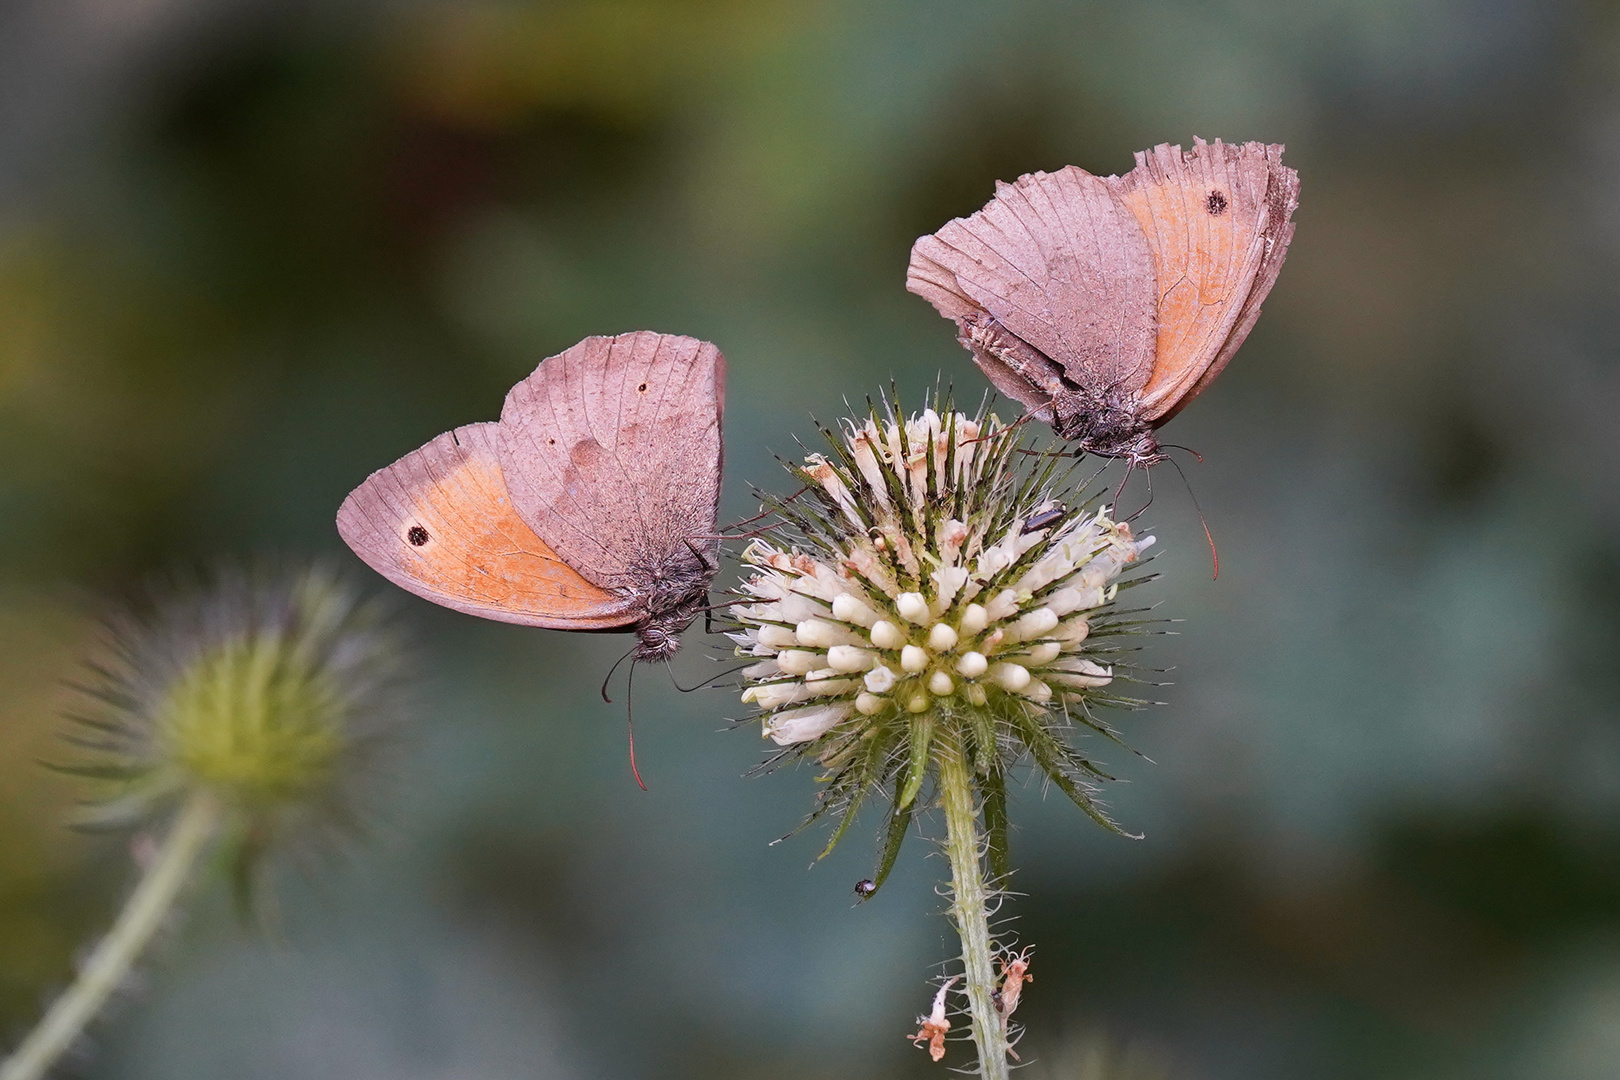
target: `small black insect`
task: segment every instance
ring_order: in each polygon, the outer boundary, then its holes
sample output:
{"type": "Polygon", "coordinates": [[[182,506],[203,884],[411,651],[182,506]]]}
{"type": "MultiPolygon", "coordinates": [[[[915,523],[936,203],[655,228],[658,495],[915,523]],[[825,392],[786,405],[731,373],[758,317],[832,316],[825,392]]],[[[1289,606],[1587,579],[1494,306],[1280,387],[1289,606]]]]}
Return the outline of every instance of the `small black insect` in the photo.
{"type": "Polygon", "coordinates": [[[1060,504],[1055,504],[1045,509],[1037,510],[1024,523],[1021,532],[1027,534],[1039,531],[1048,527],[1060,520],[1066,513],[1066,509],[1060,504]]]}
{"type": "Polygon", "coordinates": [[[1225,212],[1229,205],[1227,197],[1220,190],[1211,190],[1208,195],[1206,202],[1206,209],[1211,216],[1218,216],[1225,212]]]}
{"type": "Polygon", "coordinates": [[[408,530],[406,535],[408,540],[413,546],[420,547],[428,543],[430,538],[426,529],[419,525],[413,525],[408,530]]]}
{"type": "Polygon", "coordinates": [[[864,900],[872,896],[877,890],[877,885],[870,879],[862,879],[856,883],[853,890],[859,899],[864,900]]]}
{"type": "Polygon", "coordinates": [[[1001,991],[999,989],[992,992],[991,998],[993,1006],[998,1014],[1003,1013],[1004,1004],[1001,991]]]}

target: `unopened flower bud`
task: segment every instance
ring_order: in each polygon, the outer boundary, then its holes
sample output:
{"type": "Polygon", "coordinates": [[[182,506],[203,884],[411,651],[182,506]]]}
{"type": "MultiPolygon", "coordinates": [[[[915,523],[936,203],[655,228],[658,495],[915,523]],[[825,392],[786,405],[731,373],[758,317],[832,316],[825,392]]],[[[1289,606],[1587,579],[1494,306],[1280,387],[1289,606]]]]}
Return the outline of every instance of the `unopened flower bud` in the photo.
{"type": "Polygon", "coordinates": [[[862,601],[847,593],[841,593],[833,599],[831,607],[833,617],[840,621],[871,628],[878,619],[878,615],[862,601]]]}
{"type": "Polygon", "coordinates": [[[1012,692],[1017,692],[1023,690],[1031,680],[1030,670],[1016,663],[1004,662],[994,665],[990,670],[990,676],[1005,689],[1012,692]]]}
{"type": "Polygon", "coordinates": [[[970,651],[963,654],[958,660],[956,668],[959,674],[970,679],[976,678],[984,674],[988,668],[988,661],[984,655],[976,651],[970,651]]]}
{"type": "Polygon", "coordinates": [[[928,621],[930,614],[928,603],[921,593],[913,592],[906,592],[899,595],[895,601],[895,609],[902,617],[916,625],[923,625],[928,621]]]}
{"type": "Polygon", "coordinates": [[[906,638],[904,633],[893,622],[882,620],[873,625],[870,635],[873,645],[883,649],[897,649],[904,645],[906,638]]]}
{"type": "Polygon", "coordinates": [[[864,671],[871,667],[875,660],[875,654],[868,650],[848,645],[835,645],[827,651],[827,665],[835,670],[846,672],[864,671]]]}

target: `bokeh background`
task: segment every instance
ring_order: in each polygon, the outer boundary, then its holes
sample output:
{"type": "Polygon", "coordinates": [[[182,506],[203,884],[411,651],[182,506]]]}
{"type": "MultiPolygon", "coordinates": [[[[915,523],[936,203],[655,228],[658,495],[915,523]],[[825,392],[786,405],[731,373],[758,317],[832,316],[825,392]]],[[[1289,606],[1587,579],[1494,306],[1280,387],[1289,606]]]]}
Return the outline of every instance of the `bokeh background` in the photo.
{"type": "MultiPolygon", "coordinates": [[[[1145,841],[1115,839],[1030,785],[1014,805],[1018,933],[1038,951],[1023,1009],[1032,1078],[1620,1078],[1620,10],[1579,0],[862,0],[291,3],[280,0],[9,0],[0,10],[0,1034],[18,1038],[116,907],[131,877],[128,838],[86,838],[62,828],[78,787],[38,767],[99,607],[176,568],[251,557],[329,558],[382,591],[334,535],[334,508],[363,476],[452,425],[495,417],[508,385],[580,336],[646,327],[714,339],[730,358],[725,516],[751,514],[750,482],[784,490],[774,457],[892,377],[915,399],[940,374],[974,398],[984,385],[942,320],[902,286],[910,240],[985,201],[995,179],[1068,164],[1122,173],[1136,149],[1195,136],[1284,142],[1304,184],[1296,240],[1262,320],[1228,373],[1166,432],[1205,455],[1190,477],[1221,547],[1218,582],[1186,492],[1164,479],[1147,518],[1162,547],[1151,597],[1181,633],[1152,642],[1167,705],[1124,719],[1140,757],[1100,751],[1124,776],[1112,804],[1145,841]]],[[[945,868],[916,842],[879,898],[855,908],[850,885],[870,871],[876,818],[813,870],[818,834],[767,847],[811,806],[809,770],[741,779],[764,752],[728,693],[679,694],[655,671],[635,687],[643,795],[627,776],[622,708],[595,695],[623,640],[489,625],[400,596],[398,619],[421,643],[421,713],[369,843],[313,872],[280,875],[276,932],[247,930],[209,888],[73,1066],[95,1079],[847,1078],[944,1076],[903,1040],[953,942],[933,888],[945,868]]],[[[724,643],[693,632],[675,673],[696,682],[724,643]]]]}

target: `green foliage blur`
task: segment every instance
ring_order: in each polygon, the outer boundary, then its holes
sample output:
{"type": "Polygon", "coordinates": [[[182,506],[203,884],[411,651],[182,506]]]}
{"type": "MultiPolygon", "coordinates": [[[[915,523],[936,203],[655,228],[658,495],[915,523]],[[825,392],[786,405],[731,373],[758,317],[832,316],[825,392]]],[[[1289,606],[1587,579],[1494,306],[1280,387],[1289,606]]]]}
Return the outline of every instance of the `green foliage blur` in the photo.
{"type": "MultiPolygon", "coordinates": [[[[1099,750],[1131,783],[1109,793],[1140,844],[1104,834],[1033,782],[1014,793],[1015,931],[1036,949],[1021,1052],[1049,1077],[1594,1079],[1620,1077],[1620,75],[1620,11],[1570,0],[1002,0],[680,0],[283,4],[262,0],[21,0],[0,10],[0,1036],[19,1037],[115,908],[131,876],[127,839],[68,832],[74,782],[47,772],[65,692],[100,605],[176,568],[258,556],[324,558],[385,589],[336,539],[335,507],[369,473],[453,425],[496,417],[509,385],[583,335],[647,328],[713,339],[729,358],[725,519],[752,514],[748,484],[786,485],[775,459],[892,379],[918,400],[939,374],[973,402],[985,385],[943,320],[902,286],[911,239],[983,204],[996,180],[1073,163],[1102,174],[1128,170],[1133,150],[1199,136],[1284,142],[1304,184],[1296,239],[1264,316],[1236,362],[1164,435],[1204,456],[1186,469],[1221,550],[1217,582],[1187,490],[1162,469],[1145,519],[1163,549],[1151,595],[1180,634],[1151,642],[1165,706],[1124,721],[1146,760],[1099,750]]],[[[945,871],[918,846],[872,905],[852,906],[875,852],[856,837],[811,871],[815,836],[767,847],[807,806],[809,770],[739,779],[764,753],[728,692],[676,693],[661,671],[643,669],[633,694],[644,795],[625,764],[625,689],[596,693],[623,640],[484,624],[399,595],[398,618],[424,642],[430,702],[370,847],[278,881],[279,931],[252,933],[207,889],[79,1065],[93,1078],[849,1078],[945,1075],[904,1040],[953,944],[932,885],[945,871]]],[[[673,674],[686,686],[712,675],[725,642],[692,630],[673,674]]]]}

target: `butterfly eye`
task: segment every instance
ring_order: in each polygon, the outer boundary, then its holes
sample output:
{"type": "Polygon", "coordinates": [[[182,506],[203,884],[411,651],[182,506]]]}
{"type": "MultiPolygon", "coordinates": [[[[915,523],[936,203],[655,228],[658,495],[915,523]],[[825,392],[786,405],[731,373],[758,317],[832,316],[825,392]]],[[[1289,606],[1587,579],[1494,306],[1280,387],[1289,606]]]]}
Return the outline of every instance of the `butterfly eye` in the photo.
{"type": "Polygon", "coordinates": [[[426,529],[419,525],[414,525],[407,531],[406,538],[413,546],[421,547],[427,544],[430,537],[426,529]]]}
{"type": "Polygon", "coordinates": [[[1211,216],[1218,216],[1225,212],[1229,205],[1227,197],[1220,190],[1210,190],[1206,202],[1206,209],[1211,216]]]}

